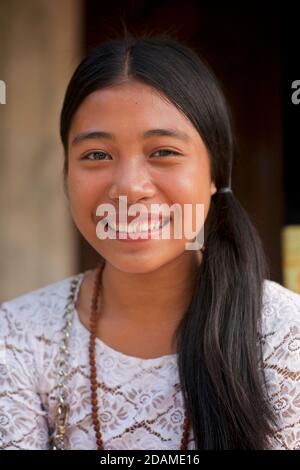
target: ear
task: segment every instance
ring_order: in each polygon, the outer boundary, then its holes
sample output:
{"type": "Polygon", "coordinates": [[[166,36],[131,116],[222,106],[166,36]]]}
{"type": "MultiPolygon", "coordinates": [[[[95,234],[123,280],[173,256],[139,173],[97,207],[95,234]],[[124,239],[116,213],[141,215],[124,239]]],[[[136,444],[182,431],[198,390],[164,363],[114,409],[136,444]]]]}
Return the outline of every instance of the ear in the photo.
{"type": "Polygon", "coordinates": [[[216,193],[217,190],[214,182],[212,180],[211,185],[211,194],[212,196],[215,192],[216,193]]]}

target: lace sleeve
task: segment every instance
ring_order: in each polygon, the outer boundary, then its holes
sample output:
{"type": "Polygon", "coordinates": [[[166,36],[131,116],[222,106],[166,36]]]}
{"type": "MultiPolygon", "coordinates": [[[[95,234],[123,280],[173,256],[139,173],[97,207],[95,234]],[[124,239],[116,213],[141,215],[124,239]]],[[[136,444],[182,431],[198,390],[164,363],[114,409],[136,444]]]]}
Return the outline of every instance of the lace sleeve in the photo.
{"type": "Polygon", "coordinates": [[[267,381],[268,392],[270,404],[275,412],[278,424],[274,430],[274,439],[271,444],[272,449],[300,450],[300,296],[277,284],[271,284],[272,294],[265,306],[265,320],[267,327],[263,340],[264,346],[264,370],[267,381]]]}
{"type": "Polygon", "coordinates": [[[15,315],[2,304],[0,308],[0,449],[12,450],[16,449],[37,450],[48,449],[49,440],[46,413],[42,405],[37,386],[38,378],[35,364],[34,349],[30,344],[26,331],[27,325],[22,323],[22,315],[15,315]]]}

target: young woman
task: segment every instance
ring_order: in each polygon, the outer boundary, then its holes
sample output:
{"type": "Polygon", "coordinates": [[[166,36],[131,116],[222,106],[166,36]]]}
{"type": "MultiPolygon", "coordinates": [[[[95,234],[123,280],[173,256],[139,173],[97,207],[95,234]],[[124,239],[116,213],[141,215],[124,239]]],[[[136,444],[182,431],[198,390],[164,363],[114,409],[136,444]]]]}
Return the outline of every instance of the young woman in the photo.
{"type": "Polygon", "coordinates": [[[300,296],[267,278],[267,268],[261,243],[255,229],[231,189],[233,141],[227,107],[217,79],[194,51],[176,40],[163,35],[154,37],[114,39],[98,47],[77,67],[67,89],[61,116],[61,137],[65,153],[64,176],[71,214],[78,229],[99,255],[98,267],[2,303],[0,318],[1,350],[0,403],[0,435],[2,449],[300,449],[300,296]],[[135,234],[127,233],[131,218],[129,207],[142,203],[152,216],[152,204],[188,206],[193,210],[185,218],[199,234],[203,224],[194,223],[200,203],[203,208],[205,241],[201,249],[186,249],[187,236],[174,237],[175,217],[155,219],[161,226],[135,225],[135,234]],[[100,239],[98,229],[102,218],[96,209],[105,203],[116,209],[116,224],[102,224],[106,231],[117,237],[100,239]],[[127,196],[128,219],[121,223],[120,198],[127,196]],[[171,236],[162,238],[166,223],[171,236]],[[155,239],[150,236],[155,232],[161,235],[155,239]]]}

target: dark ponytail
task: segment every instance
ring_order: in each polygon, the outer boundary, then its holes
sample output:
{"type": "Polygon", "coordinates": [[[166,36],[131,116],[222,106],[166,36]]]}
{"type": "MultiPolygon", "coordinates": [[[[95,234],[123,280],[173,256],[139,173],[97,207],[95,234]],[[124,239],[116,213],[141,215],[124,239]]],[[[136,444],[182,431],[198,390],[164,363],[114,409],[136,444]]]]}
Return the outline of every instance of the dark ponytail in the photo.
{"type": "Polygon", "coordinates": [[[263,282],[268,272],[266,261],[260,240],[246,212],[232,193],[215,193],[212,199],[209,217],[210,226],[205,244],[205,250],[198,274],[197,284],[191,304],[178,329],[180,355],[179,360],[180,379],[190,411],[197,442],[197,449],[263,449],[267,447],[268,436],[271,432],[270,425],[274,420],[272,411],[268,408],[262,388],[263,377],[260,375],[259,364],[262,358],[261,344],[259,338],[262,303],[263,282]]]}
{"type": "MultiPolygon", "coordinates": [[[[262,354],[259,338],[262,304],[263,281],[268,276],[266,260],[260,239],[245,210],[231,192],[220,193],[216,192],[212,197],[210,208],[205,224],[205,250],[199,270],[192,300],[175,334],[179,349],[178,364],[183,394],[193,427],[196,449],[266,449],[274,420],[273,410],[266,403],[263,371],[260,367],[262,354]]],[[[108,86],[125,77],[143,81],[157,89],[188,117],[198,131],[209,152],[212,179],[218,189],[231,184],[233,144],[229,112],[220,85],[208,66],[187,46],[165,35],[134,38],[127,34],[124,39],[113,39],[101,45],[79,64],[69,84],[62,109],[60,133],[65,152],[64,175],[68,174],[68,136],[72,118],[85,97],[94,91],[108,86]]]]}

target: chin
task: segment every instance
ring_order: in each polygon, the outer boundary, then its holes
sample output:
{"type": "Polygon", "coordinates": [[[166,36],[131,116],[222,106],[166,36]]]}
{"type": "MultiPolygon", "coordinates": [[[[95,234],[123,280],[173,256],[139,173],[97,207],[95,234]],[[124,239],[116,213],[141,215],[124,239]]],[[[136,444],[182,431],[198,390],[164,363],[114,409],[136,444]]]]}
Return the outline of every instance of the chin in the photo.
{"type": "Polygon", "coordinates": [[[120,253],[101,252],[101,256],[116,269],[123,272],[135,274],[146,274],[160,269],[176,260],[179,256],[183,255],[182,248],[179,252],[177,246],[177,250],[173,250],[168,253],[166,249],[157,254],[154,250],[137,253],[120,253]]]}

